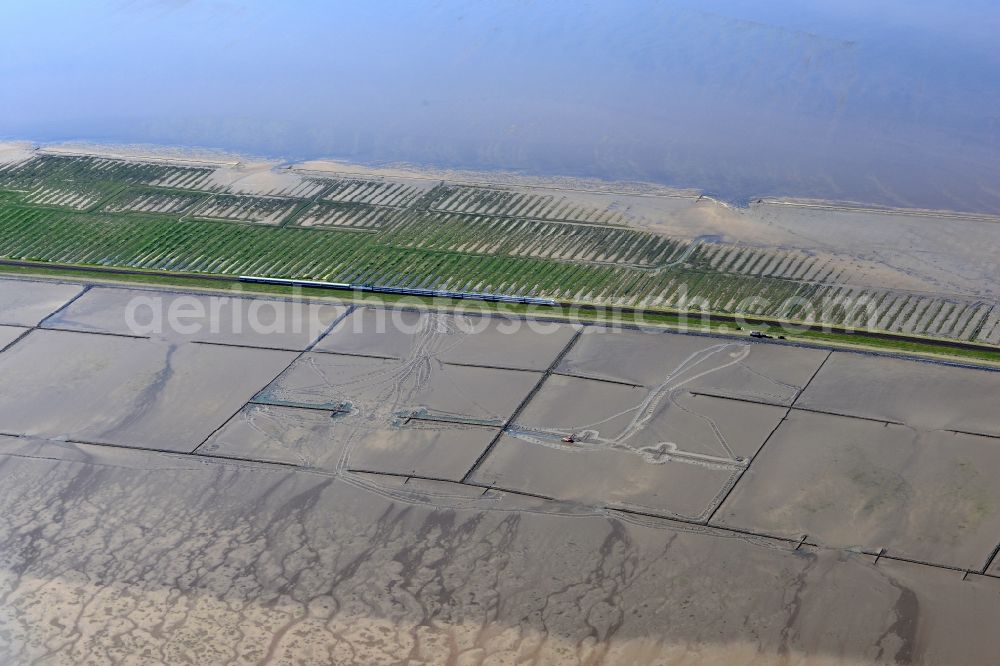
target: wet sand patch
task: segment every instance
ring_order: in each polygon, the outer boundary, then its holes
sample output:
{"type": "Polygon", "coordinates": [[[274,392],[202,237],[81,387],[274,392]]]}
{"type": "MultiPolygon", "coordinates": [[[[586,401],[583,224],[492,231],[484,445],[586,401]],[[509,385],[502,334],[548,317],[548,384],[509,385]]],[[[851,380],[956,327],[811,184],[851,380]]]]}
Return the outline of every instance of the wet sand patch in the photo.
{"type": "Polygon", "coordinates": [[[269,404],[346,410],[382,425],[415,417],[487,425],[502,425],[538,382],[539,375],[532,372],[449,365],[430,359],[417,359],[409,361],[308,352],[257,396],[256,401],[269,404]]]}
{"type": "Polygon", "coordinates": [[[141,651],[168,663],[251,661],[398,662],[415,656],[428,663],[450,663],[469,656],[503,662],[534,658],[543,663],[741,662],[810,656],[830,664],[933,655],[952,663],[983,663],[994,642],[965,640],[959,627],[996,620],[1000,596],[993,581],[966,584],[951,572],[878,565],[844,553],[791,549],[763,539],[734,538],[709,530],[607,516],[558,516],[465,497],[452,500],[462,508],[443,509],[418,500],[446,501],[449,487],[414,490],[387,482],[384,493],[301,472],[210,463],[183,466],[178,457],[135,451],[98,450],[83,463],[58,459],[58,445],[48,445],[43,459],[0,454],[0,505],[8,518],[0,527],[5,546],[0,574],[5,600],[0,619],[5,636],[0,655],[14,664],[53,654],[77,663],[141,651]],[[925,604],[937,604],[940,625],[914,630],[925,604]],[[37,509],[58,506],[58,516],[37,509]]]}
{"type": "Polygon", "coordinates": [[[874,553],[883,548],[891,555],[944,565],[979,570],[1000,540],[1000,494],[991,471],[1000,468],[1000,447],[990,438],[941,432],[919,432],[907,427],[836,416],[795,411],[780,426],[717,513],[713,523],[793,538],[806,534],[811,541],[842,548],[858,547],[874,553]]]}

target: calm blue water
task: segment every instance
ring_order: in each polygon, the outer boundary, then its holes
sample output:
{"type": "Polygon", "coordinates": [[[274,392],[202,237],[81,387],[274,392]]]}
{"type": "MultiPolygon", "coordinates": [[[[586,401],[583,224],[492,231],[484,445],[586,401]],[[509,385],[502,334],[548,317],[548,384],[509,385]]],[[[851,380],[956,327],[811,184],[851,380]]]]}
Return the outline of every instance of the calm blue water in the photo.
{"type": "Polygon", "coordinates": [[[731,0],[603,2],[572,0],[422,0],[371,2],[283,2],[95,0],[88,3],[38,1],[0,5],[0,137],[48,141],[74,139],[196,145],[295,159],[327,156],[365,162],[405,161],[451,167],[647,180],[701,189],[737,201],[760,195],[812,196],[898,205],[1000,212],[1000,4],[988,0],[772,1],[731,0]]]}

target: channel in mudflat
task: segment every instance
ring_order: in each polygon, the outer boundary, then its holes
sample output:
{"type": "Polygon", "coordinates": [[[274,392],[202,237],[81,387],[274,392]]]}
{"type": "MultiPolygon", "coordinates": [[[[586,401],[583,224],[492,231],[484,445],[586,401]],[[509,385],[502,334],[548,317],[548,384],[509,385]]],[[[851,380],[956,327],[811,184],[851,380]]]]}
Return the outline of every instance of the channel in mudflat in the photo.
{"type": "Polygon", "coordinates": [[[294,358],[291,352],[173,343],[124,337],[35,329],[0,356],[0,433],[190,452],[294,358]]]}
{"type": "Polygon", "coordinates": [[[44,654],[100,659],[120,654],[123,644],[136,644],[155,659],[173,663],[188,661],[394,662],[417,658],[435,664],[469,658],[561,664],[588,662],[652,664],[664,661],[723,663],[811,658],[840,666],[862,662],[917,661],[924,655],[946,655],[950,663],[988,663],[996,644],[989,636],[970,642],[963,630],[1000,621],[998,580],[897,561],[804,546],[621,514],[568,515],[509,499],[483,498],[415,480],[386,482],[398,495],[372,491],[348,480],[291,471],[130,450],[0,437],[0,499],[4,556],[0,572],[4,597],[2,656],[14,664],[44,654]],[[113,622],[116,632],[89,631],[113,622]]]}

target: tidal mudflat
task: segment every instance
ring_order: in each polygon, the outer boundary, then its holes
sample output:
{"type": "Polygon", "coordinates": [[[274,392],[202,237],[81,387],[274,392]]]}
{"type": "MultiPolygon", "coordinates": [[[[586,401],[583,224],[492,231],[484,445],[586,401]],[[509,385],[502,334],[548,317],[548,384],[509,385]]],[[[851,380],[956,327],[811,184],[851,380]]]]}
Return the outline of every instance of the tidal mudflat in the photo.
{"type": "Polygon", "coordinates": [[[84,290],[83,285],[66,284],[62,283],[0,280],[0,325],[34,326],[66,304],[84,290]]]}
{"type": "Polygon", "coordinates": [[[44,327],[62,330],[139,336],[178,341],[192,341],[302,351],[317,340],[348,309],[343,306],[296,302],[278,299],[207,296],[159,291],[93,287],[45,322],[44,327]]]}
{"type": "Polygon", "coordinates": [[[502,426],[539,380],[538,373],[444,364],[438,361],[389,359],[321,353],[307,353],[297,360],[278,379],[259,394],[256,400],[262,403],[350,411],[381,420],[388,418],[404,421],[411,418],[464,422],[502,426]]]}
{"type": "Polygon", "coordinates": [[[336,468],[344,449],[342,437],[336,437],[334,413],[329,411],[256,404],[248,404],[222,427],[210,436],[199,449],[199,453],[227,457],[273,462],[309,468],[336,468]]]}
{"type": "Polygon", "coordinates": [[[679,336],[654,332],[613,332],[597,327],[588,330],[562,360],[556,371],[570,375],[628,383],[649,387],[660,385],[775,404],[790,404],[827,355],[825,351],[767,344],[756,345],[716,338],[692,336],[679,336]]]}
{"type": "Polygon", "coordinates": [[[411,419],[400,422],[396,419],[377,420],[364,413],[252,403],[235,415],[197,450],[199,454],[277,463],[330,472],[361,472],[369,470],[381,474],[422,477],[460,482],[499,433],[499,428],[433,420],[411,419]]]}
{"type": "Polygon", "coordinates": [[[475,481],[562,499],[569,499],[682,517],[696,521],[706,519],[787,411],[781,407],[715,399],[665,387],[648,388],[554,374],[548,379],[478,470],[475,481]]]}
{"type": "Polygon", "coordinates": [[[526,439],[552,440],[570,436],[577,448],[612,448],[631,452],[654,461],[664,461],[675,456],[687,456],[707,462],[737,462],[750,460],[787,411],[783,407],[720,399],[683,390],[638,387],[567,376],[552,375],[516,420],[517,435],[526,439]]]}
{"type": "Polygon", "coordinates": [[[740,468],[733,464],[686,464],[679,462],[657,464],[642,458],[640,454],[629,454],[605,448],[577,451],[573,447],[543,446],[516,436],[505,435],[470,479],[482,485],[551,498],[682,519],[693,522],[704,522],[738,476],[740,468]]]}
{"type": "Polygon", "coordinates": [[[405,426],[373,429],[357,428],[354,432],[350,450],[344,466],[353,471],[372,470],[404,476],[418,476],[460,482],[500,433],[500,428],[436,421],[425,421],[412,419],[405,426]]]}
{"type": "Polygon", "coordinates": [[[25,333],[27,329],[23,327],[0,325],[0,350],[12,343],[19,337],[25,333]]]}
{"type": "Polygon", "coordinates": [[[941,431],[921,432],[907,426],[797,411],[785,420],[717,514],[716,523],[792,538],[805,537],[833,546],[885,552],[905,558],[979,571],[987,564],[1000,540],[1000,490],[996,487],[994,470],[1000,469],[1000,447],[997,439],[941,431]]]}
{"type": "Polygon", "coordinates": [[[834,352],[797,404],[802,407],[880,421],[903,424],[922,430],[958,430],[1000,437],[1000,421],[997,410],[997,398],[1000,393],[1000,373],[988,370],[978,370],[891,359],[874,360],[863,355],[834,352]]]}
{"type": "Polygon", "coordinates": [[[116,336],[82,334],[73,332],[34,330],[0,356],[0,431],[14,434],[190,452],[250,398],[260,385],[276,375],[295,357],[290,352],[196,345],[180,345],[116,336]]]}
{"type": "Polygon", "coordinates": [[[1,656],[19,663],[42,657],[59,664],[114,660],[134,653],[166,663],[439,663],[488,660],[558,664],[599,663],[732,663],[781,660],[836,665],[863,663],[990,663],[998,642],[990,631],[974,629],[1000,621],[1000,580],[882,558],[875,566],[872,557],[618,513],[561,513],[542,500],[524,501],[513,496],[477,498],[437,486],[386,482],[379,491],[347,480],[289,470],[101,447],[2,439],[0,443],[0,503],[7,518],[0,525],[1,656]]]}
{"type": "MultiPolygon", "coordinates": [[[[406,314],[413,326],[387,335],[353,330],[352,316],[370,320],[366,310],[326,309],[330,330],[318,338],[287,336],[211,339],[123,334],[118,318],[128,290],[97,286],[51,317],[87,286],[53,283],[69,298],[34,308],[36,328],[0,327],[14,337],[0,353],[0,601],[0,662],[105,662],[139,654],[152,663],[247,663],[527,662],[532,663],[990,663],[1000,640],[984,628],[1000,621],[1000,565],[995,560],[1000,500],[991,481],[1000,462],[996,422],[983,403],[1000,374],[991,371],[713,336],[555,327],[550,334],[500,331],[517,320],[489,320],[483,344],[447,313],[406,314]]],[[[47,282],[3,280],[0,293],[14,294],[47,282]]]]}
{"type": "Polygon", "coordinates": [[[359,308],[317,344],[315,350],[352,354],[382,356],[401,359],[432,358],[446,363],[479,365],[513,369],[546,370],[573,337],[575,327],[551,322],[483,316],[451,315],[396,309],[359,308]]]}

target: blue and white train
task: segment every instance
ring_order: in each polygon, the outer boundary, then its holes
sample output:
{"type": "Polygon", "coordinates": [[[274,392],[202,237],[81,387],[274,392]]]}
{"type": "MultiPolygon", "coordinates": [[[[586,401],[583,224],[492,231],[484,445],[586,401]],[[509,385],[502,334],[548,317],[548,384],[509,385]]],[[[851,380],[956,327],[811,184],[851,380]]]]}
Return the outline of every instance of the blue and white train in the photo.
{"type": "Polygon", "coordinates": [[[318,288],[390,294],[497,302],[550,306],[558,306],[555,300],[523,296],[512,296],[499,294],[413,288],[380,286],[307,280],[275,278],[251,276],[239,276],[239,282],[279,285],[308,288],[318,288]]]}

